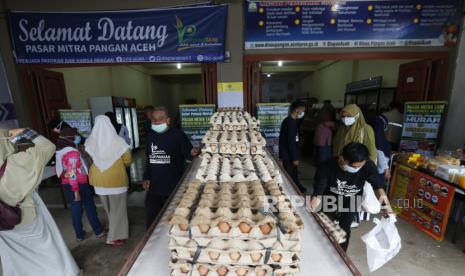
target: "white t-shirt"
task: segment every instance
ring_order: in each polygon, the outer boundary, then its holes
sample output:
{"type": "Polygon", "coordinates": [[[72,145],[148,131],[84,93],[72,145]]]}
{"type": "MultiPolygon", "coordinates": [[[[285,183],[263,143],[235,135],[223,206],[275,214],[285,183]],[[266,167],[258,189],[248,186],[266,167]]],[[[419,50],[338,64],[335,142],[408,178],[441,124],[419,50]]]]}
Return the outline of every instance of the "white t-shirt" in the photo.
{"type": "Polygon", "coordinates": [[[125,193],[128,191],[128,187],[107,188],[98,187],[94,187],[95,193],[98,195],[113,195],[125,193]]]}

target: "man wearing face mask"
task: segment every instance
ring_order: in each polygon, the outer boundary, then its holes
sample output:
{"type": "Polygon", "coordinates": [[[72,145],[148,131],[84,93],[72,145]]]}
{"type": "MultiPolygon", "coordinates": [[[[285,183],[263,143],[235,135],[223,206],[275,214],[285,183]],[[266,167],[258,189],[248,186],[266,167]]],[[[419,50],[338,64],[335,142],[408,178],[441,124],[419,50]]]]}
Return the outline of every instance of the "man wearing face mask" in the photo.
{"type": "Polygon", "coordinates": [[[382,210],[385,215],[391,214],[392,210],[382,185],[379,181],[377,168],[373,161],[369,160],[369,153],[367,147],[359,143],[350,143],[344,147],[341,155],[333,158],[323,163],[318,169],[315,177],[314,192],[311,199],[311,207],[314,211],[322,201],[323,211],[331,218],[338,221],[340,227],[347,233],[346,241],[340,245],[346,251],[348,246],[351,230],[351,225],[358,210],[356,208],[362,195],[365,182],[370,183],[378,198],[384,206],[382,210]],[[325,205],[330,202],[334,203],[338,210],[325,210],[325,205]]]}
{"type": "Polygon", "coordinates": [[[199,153],[199,149],[193,148],[188,138],[181,129],[169,128],[170,120],[167,109],[163,107],[156,107],[152,113],[152,125],[146,137],[147,149],[147,158],[143,186],[147,193],[145,201],[146,215],[146,226],[149,227],[180,180],[185,168],[185,161],[190,160],[199,153]]]}
{"type": "Polygon", "coordinates": [[[299,129],[300,121],[304,119],[306,104],[300,101],[296,101],[291,104],[288,117],[285,118],[281,124],[279,140],[279,156],[286,171],[291,177],[301,191],[304,193],[306,189],[301,185],[298,179],[299,153],[299,149],[298,147],[300,138],[299,135],[299,129]]]}

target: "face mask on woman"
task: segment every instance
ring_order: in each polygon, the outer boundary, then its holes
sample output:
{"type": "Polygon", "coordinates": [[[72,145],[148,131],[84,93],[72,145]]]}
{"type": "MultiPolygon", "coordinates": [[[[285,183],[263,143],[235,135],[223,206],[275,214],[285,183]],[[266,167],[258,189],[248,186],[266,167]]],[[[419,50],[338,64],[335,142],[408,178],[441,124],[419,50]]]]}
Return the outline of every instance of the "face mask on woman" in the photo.
{"type": "Polygon", "coordinates": [[[152,124],[151,128],[153,128],[151,129],[158,133],[162,133],[166,131],[168,127],[167,123],[165,123],[156,125],[152,124]]]}
{"type": "Polygon", "coordinates": [[[356,121],[359,115],[357,114],[356,116],[350,117],[344,117],[341,119],[344,124],[344,125],[349,126],[353,125],[356,121]]]}
{"type": "Polygon", "coordinates": [[[81,137],[82,136],[79,135],[75,136],[75,138],[73,142],[75,143],[73,144],[79,145],[81,141],[81,137]]]}
{"type": "Polygon", "coordinates": [[[298,114],[298,119],[300,119],[304,118],[305,114],[305,112],[302,112],[298,114]]]}

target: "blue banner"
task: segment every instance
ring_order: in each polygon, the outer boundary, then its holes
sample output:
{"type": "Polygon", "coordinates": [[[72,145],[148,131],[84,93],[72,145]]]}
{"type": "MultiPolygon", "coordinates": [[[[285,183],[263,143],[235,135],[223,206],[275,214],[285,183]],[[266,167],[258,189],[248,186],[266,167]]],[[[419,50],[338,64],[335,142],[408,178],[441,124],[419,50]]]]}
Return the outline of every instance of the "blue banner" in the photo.
{"type": "Polygon", "coordinates": [[[167,62],[219,62],[224,60],[226,26],[228,9],[227,5],[218,5],[212,6],[203,5],[185,7],[143,10],[80,12],[31,12],[13,11],[8,14],[9,25],[17,63],[36,64],[94,63],[167,62]]]}
{"type": "Polygon", "coordinates": [[[455,46],[459,32],[461,20],[461,7],[463,0],[401,0],[329,1],[267,1],[244,1],[246,27],[245,36],[245,49],[301,48],[354,47],[385,47],[408,46],[455,46]]]}

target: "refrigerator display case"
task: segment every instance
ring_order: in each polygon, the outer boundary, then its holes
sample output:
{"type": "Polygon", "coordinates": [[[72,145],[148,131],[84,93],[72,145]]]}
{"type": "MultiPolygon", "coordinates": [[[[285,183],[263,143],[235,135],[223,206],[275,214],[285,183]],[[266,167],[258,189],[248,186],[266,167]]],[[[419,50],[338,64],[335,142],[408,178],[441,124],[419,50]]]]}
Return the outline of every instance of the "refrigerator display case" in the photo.
{"type": "Polygon", "coordinates": [[[115,113],[116,118],[117,122],[123,125],[128,129],[130,141],[130,148],[135,149],[140,147],[139,138],[138,120],[137,115],[136,104],[135,99],[126,98],[118,97],[92,97],[90,103],[91,101],[91,107],[93,119],[94,121],[96,116],[103,115],[107,112],[111,111],[115,113]]]}

